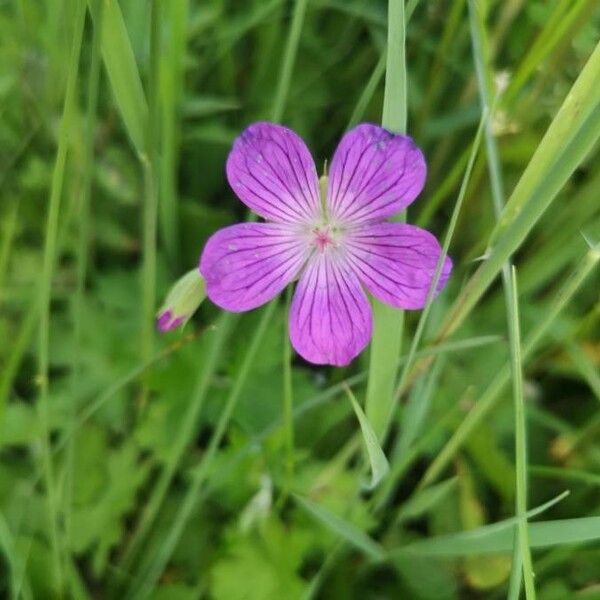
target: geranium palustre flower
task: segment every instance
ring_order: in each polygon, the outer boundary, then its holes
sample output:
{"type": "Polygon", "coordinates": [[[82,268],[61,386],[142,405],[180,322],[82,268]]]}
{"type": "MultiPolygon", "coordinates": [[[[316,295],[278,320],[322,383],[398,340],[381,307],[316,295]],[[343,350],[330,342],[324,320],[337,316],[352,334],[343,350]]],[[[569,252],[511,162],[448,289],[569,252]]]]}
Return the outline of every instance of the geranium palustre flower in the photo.
{"type": "MultiPolygon", "coordinates": [[[[199,269],[206,280],[208,297],[221,308],[236,312],[253,309],[269,301],[295,279],[300,278],[293,297],[289,318],[290,337],[293,347],[306,360],[316,364],[346,365],[366,347],[372,334],[372,311],[365,289],[380,301],[402,309],[421,309],[425,304],[441,253],[440,245],[433,235],[419,227],[385,220],[408,206],[422,190],[426,176],[426,165],[422,152],[409,137],[394,134],[376,125],[361,124],[344,135],[333,157],[328,175],[319,180],[311,154],[300,137],[288,128],[263,121],[250,125],[235,141],[226,166],[228,181],[239,198],[267,222],[236,224],[217,231],[208,241],[202,253],[199,269]]],[[[451,259],[445,258],[436,292],[444,287],[452,267],[451,259]]]]}

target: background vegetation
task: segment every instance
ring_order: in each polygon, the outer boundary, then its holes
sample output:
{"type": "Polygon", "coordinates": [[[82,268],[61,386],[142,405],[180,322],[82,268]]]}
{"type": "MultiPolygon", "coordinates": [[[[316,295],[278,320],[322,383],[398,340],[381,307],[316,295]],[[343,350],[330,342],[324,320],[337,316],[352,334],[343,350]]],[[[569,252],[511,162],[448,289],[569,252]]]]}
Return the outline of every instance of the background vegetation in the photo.
{"type": "Polygon", "coordinates": [[[304,598],[518,598],[521,586],[529,599],[600,598],[600,379],[598,243],[600,239],[600,10],[596,0],[428,0],[389,3],[380,0],[209,0],[2,0],[0,15],[0,595],[15,598],[289,599],[304,598]],[[367,353],[346,369],[316,368],[288,355],[285,298],[246,315],[223,315],[207,301],[183,331],[157,336],[153,316],[170,284],[196,263],[204,242],[216,228],[245,218],[245,210],[224,181],[224,164],[231,142],[245,125],[259,119],[281,120],[304,136],[320,164],[331,155],[344,129],[360,121],[381,122],[385,96],[387,126],[401,129],[405,106],[402,46],[406,33],[408,131],[424,150],[429,166],[427,187],[406,217],[446,240],[456,268],[445,292],[425,313],[406,313],[403,334],[398,315],[378,315],[378,325],[394,322],[377,332],[372,364],[367,353]],[[365,407],[389,462],[389,471],[365,419],[369,455],[350,396],[365,407]],[[380,484],[369,490],[371,462],[380,484]],[[532,523],[522,519],[526,499],[532,523]]]}

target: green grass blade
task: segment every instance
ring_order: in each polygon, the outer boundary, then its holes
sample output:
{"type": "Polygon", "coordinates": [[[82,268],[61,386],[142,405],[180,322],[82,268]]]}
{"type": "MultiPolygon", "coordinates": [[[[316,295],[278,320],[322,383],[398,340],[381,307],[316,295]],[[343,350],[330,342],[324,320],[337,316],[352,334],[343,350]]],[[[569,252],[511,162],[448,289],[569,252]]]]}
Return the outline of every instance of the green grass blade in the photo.
{"type": "Polygon", "coordinates": [[[101,46],[103,59],[106,70],[117,105],[122,117],[127,132],[135,148],[140,155],[145,153],[147,142],[146,135],[149,111],[132,47],[119,5],[118,0],[103,0],[103,21],[101,46]]]}
{"type": "Polygon", "coordinates": [[[513,541],[513,549],[510,575],[507,596],[507,600],[519,600],[521,592],[522,578],[522,572],[523,564],[521,554],[521,547],[518,541],[518,535],[515,535],[513,541]]]}
{"type": "Polygon", "coordinates": [[[516,491],[516,498],[515,503],[516,515],[519,519],[518,526],[518,532],[519,554],[522,562],[525,593],[528,600],[535,599],[536,595],[533,577],[533,568],[529,542],[528,524],[526,515],[527,509],[527,443],[522,371],[521,343],[516,272],[513,266],[511,291],[512,295],[509,313],[509,334],[513,384],[515,431],[516,491]]]}
{"type": "MultiPolygon", "coordinates": [[[[431,556],[463,556],[471,554],[501,552],[510,551],[513,546],[514,527],[519,523],[519,517],[513,517],[482,527],[460,532],[433,537],[413,542],[395,550],[390,551],[390,556],[407,552],[431,556]],[[479,542],[482,548],[476,547],[479,542]],[[503,547],[498,547],[500,543],[503,547]]],[[[569,495],[569,491],[565,491],[547,502],[527,512],[526,517],[531,519],[550,509],[569,495]]]]}
{"type": "MultiPolygon", "coordinates": [[[[144,179],[143,225],[142,240],[143,251],[142,260],[142,315],[140,344],[142,360],[146,361],[151,358],[153,350],[156,301],[157,224],[159,197],[159,184],[158,179],[159,167],[160,135],[159,129],[160,117],[159,101],[161,40],[162,3],[157,0],[152,0],[150,7],[150,57],[148,85],[149,91],[149,106],[144,130],[146,134],[146,152],[138,154],[142,164],[144,179]]],[[[145,400],[145,388],[142,388],[142,405],[145,400]]],[[[108,24],[103,25],[103,31],[108,24]]]]}
{"type": "MultiPolygon", "coordinates": [[[[366,396],[365,413],[380,441],[385,437],[393,415],[393,397],[396,374],[396,365],[401,349],[404,315],[402,311],[373,299],[373,336],[370,349],[369,378],[366,396]]],[[[388,33],[385,88],[382,122],[383,127],[399,133],[405,133],[407,122],[406,66],[405,49],[405,12],[404,0],[388,0],[388,33]]]]}
{"type": "Polygon", "coordinates": [[[172,264],[177,266],[179,255],[179,235],[177,177],[177,171],[179,164],[179,148],[181,141],[179,122],[183,100],[184,61],[186,52],[189,0],[165,3],[165,23],[168,34],[164,43],[166,47],[162,54],[160,67],[161,95],[160,105],[162,146],[160,156],[160,175],[159,180],[161,201],[159,205],[161,231],[165,246],[172,264]]]}
{"type": "Polygon", "coordinates": [[[374,489],[389,471],[389,464],[386,457],[370,424],[360,405],[356,399],[350,387],[346,385],[346,393],[351,403],[355,413],[358,419],[370,464],[371,470],[371,480],[367,487],[371,490],[374,489]]]}
{"type": "Polygon", "coordinates": [[[271,118],[274,122],[281,122],[289,91],[293,69],[297,54],[303,24],[306,11],[307,0],[296,0],[294,4],[294,10],[290,27],[289,35],[284,54],[272,111],[271,118]]]}
{"type": "MultiPolygon", "coordinates": [[[[512,524],[497,529],[496,524],[452,535],[435,537],[425,541],[407,545],[398,552],[414,553],[422,556],[439,557],[457,557],[475,554],[492,554],[508,552],[512,549],[513,541],[512,524]]],[[[596,542],[600,537],[600,517],[583,517],[550,521],[529,524],[531,548],[547,548],[552,546],[570,544],[579,544],[589,542],[596,542]]]]}
{"type": "Polygon", "coordinates": [[[342,519],[330,511],[306,498],[299,496],[293,495],[299,505],[307,511],[313,518],[338,535],[351,545],[362,551],[369,557],[375,560],[383,560],[386,554],[383,548],[365,533],[347,521],[342,519]]]}
{"type": "Polygon", "coordinates": [[[507,104],[513,102],[517,94],[552,51],[565,37],[573,23],[580,15],[590,0],[563,0],[557,2],[552,15],[547,20],[544,27],[534,43],[520,62],[518,68],[510,82],[503,97],[503,103],[507,104]]]}

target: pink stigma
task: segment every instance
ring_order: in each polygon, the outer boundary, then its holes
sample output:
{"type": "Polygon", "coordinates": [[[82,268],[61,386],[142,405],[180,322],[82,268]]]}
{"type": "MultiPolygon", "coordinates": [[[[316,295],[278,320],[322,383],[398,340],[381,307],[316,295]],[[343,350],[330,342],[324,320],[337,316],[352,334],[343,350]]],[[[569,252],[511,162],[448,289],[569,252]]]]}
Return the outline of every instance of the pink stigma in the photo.
{"type": "Polygon", "coordinates": [[[315,236],[314,239],[314,243],[321,254],[322,254],[329,245],[336,245],[335,240],[331,237],[330,232],[330,227],[328,226],[324,229],[316,228],[314,231],[315,236]]]}

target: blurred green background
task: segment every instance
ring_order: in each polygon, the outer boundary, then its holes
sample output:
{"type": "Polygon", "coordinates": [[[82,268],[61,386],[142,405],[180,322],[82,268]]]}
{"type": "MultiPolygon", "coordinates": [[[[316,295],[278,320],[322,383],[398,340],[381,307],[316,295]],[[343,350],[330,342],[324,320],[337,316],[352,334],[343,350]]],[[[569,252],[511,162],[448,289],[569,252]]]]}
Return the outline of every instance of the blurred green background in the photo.
{"type": "MultiPolygon", "coordinates": [[[[163,0],[1,0],[0,17],[0,596],[10,598],[265,599],[439,599],[516,597],[512,569],[514,520],[496,534],[479,528],[480,538],[443,537],[515,516],[515,430],[506,309],[500,276],[484,288],[449,336],[443,330],[494,246],[495,213],[488,164],[500,174],[506,202],[535,154],[546,131],[600,39],[600,9],[597,0],[413,0],[407,3],[408,130],[427,156],[429,172],[426,188],[407,217],[444,239],[481,116],[481,85],[497,100],[471,173],[449,252],[456,265],[449,285],[432,307],[417,357],[405,374],[390,434],[383,447],[392,468],[375,491],[364,488],[369,475],[358,424],[343,383],[363,401],[369,352],[344,369],[320,368],[292,360],[293,448],[283,418],[286,307],[284,299],[272,308],[224,318],[207,300],[185,330],[157,336],[152,317],[172,282],[196,265],[205,240],[216,228],[242,220],[246,211],[226,184],[223,165],[234,137],[252,121],[279,119],[304,137],[320,167],[347,128],[360,121],[382,122],[388,2],[369,0],[163,0]],[[473,42],[484,74],[476,78],[473,42]]],[[[600,364],[598,251],[589,248],[600,239],[600,155],[597,148],[600,70],[593,64],[587,103],[568,107],[574,116],[557,141],[552,161],[527,171],[539,175],[538,214],[522,227],[524,242],[513,243],[523,337],[524,391],[528,428],[529,508],[570,492],[535,520],[592,519],[566,523],[554,532],[530,528],[537,595],[544,600],[600,597],[600,446],[600,364]],[[551,178],[565,171],[565,185],[551,178]]],[[[408,313],[402,349],[407,354],[420,314],[408,313]]],[[[530,202],[507,227],[528,219],[530,202]]]]}

